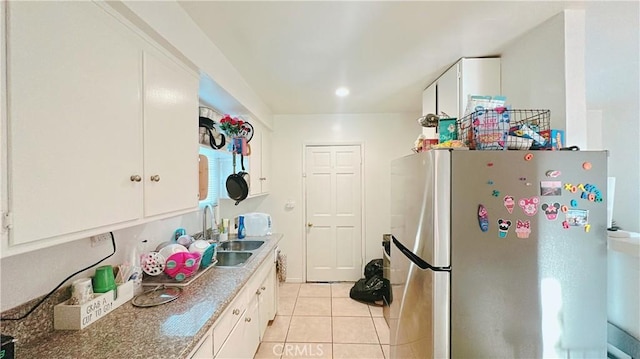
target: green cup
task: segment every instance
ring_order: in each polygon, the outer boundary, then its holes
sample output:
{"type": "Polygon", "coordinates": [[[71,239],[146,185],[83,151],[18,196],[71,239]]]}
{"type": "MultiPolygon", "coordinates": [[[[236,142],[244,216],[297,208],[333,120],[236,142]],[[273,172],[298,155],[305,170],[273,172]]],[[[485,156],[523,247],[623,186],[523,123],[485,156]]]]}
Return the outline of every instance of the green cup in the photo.
{"type": "Polygon", "coordinates": [[[97,268],[94,276],[92,280],[93,288],[94,293],[105,293],[112,290],[116,289],[114,273],[112,265],[106,265],[97,268]]]}

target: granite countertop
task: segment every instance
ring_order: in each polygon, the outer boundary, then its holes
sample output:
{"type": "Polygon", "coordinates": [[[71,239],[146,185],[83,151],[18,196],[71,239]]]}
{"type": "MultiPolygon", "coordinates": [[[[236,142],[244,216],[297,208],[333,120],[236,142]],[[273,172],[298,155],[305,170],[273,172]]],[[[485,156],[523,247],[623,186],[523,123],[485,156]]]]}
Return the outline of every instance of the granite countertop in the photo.
{"type": "Polygon", "coordinates": [[[248,237],[244,239],[265,240],[265,244],[256,251],[243,267],[213,267],[183,289],[182,295],[174,301],[154,307],[144,308],[135,307],[129,301],[85,329],[76,331],[55,331],[49,336],[39,341],[17,347],[16,358],[186,358],[191,352],[256,270],[264,261],[273,259],[273,250],[282,237],[282,233],[264,237],[248,237]]]}

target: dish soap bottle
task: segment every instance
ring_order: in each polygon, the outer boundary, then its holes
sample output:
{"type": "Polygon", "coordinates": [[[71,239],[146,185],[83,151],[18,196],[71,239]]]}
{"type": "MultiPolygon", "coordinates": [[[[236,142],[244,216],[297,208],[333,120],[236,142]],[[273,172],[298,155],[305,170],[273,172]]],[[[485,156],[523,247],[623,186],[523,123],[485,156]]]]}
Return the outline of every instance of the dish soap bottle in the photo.
{"type": "Polygon", "coordinates": [[[237,235],[239,240],[245,238],[246,232],[246,231],[244,223],[244,216],[239,216],[238,233],[237,235]]]}

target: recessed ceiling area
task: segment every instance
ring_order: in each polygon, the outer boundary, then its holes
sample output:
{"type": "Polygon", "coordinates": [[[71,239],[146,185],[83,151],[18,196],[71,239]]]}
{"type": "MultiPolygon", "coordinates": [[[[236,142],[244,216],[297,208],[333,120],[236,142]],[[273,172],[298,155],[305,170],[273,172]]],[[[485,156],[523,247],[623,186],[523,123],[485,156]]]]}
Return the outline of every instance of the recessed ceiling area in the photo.
{"type": "Polygon", "coordinates": [[[584,2],[536,1],[469,1],[370,1],[179,1],[181,6],[235,67],[248,84],[275,114],[370,113],[386,113],[421,112],[421,91],[460,57],[482,57],[499,55],[502,48],[529,30],[566,8],[583,8],[584,2]],[[351,93],[345,97],[336,96],[335,89],[347,83],[351,93]]]}

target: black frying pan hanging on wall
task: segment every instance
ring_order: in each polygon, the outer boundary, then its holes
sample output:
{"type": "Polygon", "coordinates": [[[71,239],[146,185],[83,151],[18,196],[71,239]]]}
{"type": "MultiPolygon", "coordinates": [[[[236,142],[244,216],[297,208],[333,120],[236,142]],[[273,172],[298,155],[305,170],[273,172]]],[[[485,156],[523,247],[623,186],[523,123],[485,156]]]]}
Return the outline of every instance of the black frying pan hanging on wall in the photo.
{"type": "Polygon", "coordinates": [[[233,153],[233,159],[232,163],[233,167],[233,173],[227,178],[226,182],[226,186],[227,192],[230,198],[236,201],[234,205],[237,205],[243,200],[247,198],[249,191],[249,174],[246,172],[244,172],[244,165],[243,160],[241,161],[242,171],[236,174],[235,171],[236,159],[235,155],[237,154],[233,153]]]}

